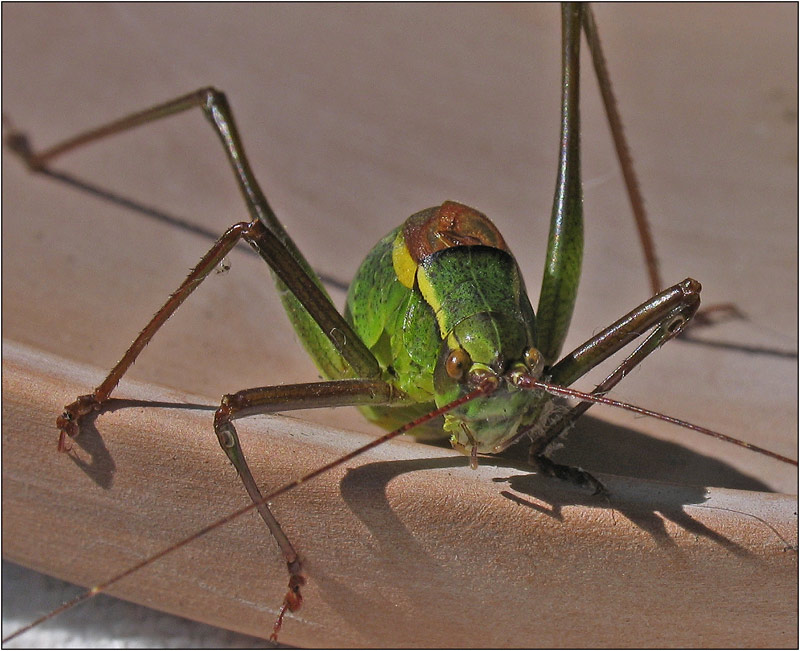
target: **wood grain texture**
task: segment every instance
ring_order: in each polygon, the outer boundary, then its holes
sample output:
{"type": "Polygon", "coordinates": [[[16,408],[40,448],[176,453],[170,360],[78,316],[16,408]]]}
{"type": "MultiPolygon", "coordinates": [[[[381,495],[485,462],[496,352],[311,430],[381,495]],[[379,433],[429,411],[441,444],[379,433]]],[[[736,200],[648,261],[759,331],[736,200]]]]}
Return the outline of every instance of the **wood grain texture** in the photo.
{"type": "MultiPolygon", "coordinates": [[[[786,644],[793,635],[796,554],[785,549],[796,542],[794,497],[602,477],[612,492],[613,512],[604,500],[528,473],[520,466],[487,462],[475,473],[454,452],[401,441],[385,446],[276,502],[276,512],[301,546],[311,581],[305,591],[307,605],[285,624],[284,639],[305,646],[465,646],[478,640],[488,646],[599,644],[629,646],[642,639],[655,646],[697,641],[699,636],[726,646],[758,641],[768,646],[786,644]]],[[[4,553],[15,561],[81,584],[90,584],[140,560],[246,502],[235,477],[204,430],[209,416],[196,398],[132,383],[123,389],[142,403],[119,401],[85,430],[75,460],[53,453],[50,423],[60,389],[77,391],[90,374],[61,360],[7,344],[4,351],[4,454],[17,462],[4,465],[4,553]]],[[[287,581],[283,565],[257,518],[251,516],[213,533],[116,586],[110,594],[253,635],[268,632],[287,581]]],[[[368,437],[283,418],[264,418],[244,429],[255,475],[273,487],[367,441],[368,437]]]]}
{"type": "MultiPolygon", "coordinates": [[[[548,6],[309,6],[4,6],[4,113],[40,145],[211,82],[227,92],[267,195],[317,269],[347,280],[371,245],[409,214],[452,198],[490,214],[519,259],[532,294],[537,293],[555,170],[558,81],[558,11],[548,6]]],[[[285,642],[303,645],[591,645],[795,644],[794,557],[757,517],[793,532],[792,500],[749,491],[797,492],[795,470],[667,427],[597,411],[619,427],[597,422],[573,435],[574,459],[597,472],[638,477],[642,481],[615,480],[616,527],[607,506],[504,465],[486,464],[474,474],[452,452],[402,442],[281,502],[301,544],[312,577],[305,609],[286,624],[285,642]],[[748,494],[711,491],[711,502],[741,513],[710,509],[695,485],[748,489],[748,494]]],[[[131,407],[98,416],[88,442],[102,459],[86,469],[55,453],[54,419],[63,404],[92,387],[209,244],[201,238],[32,176],[4,152],[3,232],[4,420],[4,556],[70,580],[90,583],[240,505],[244,496],[214,440],[207,410],[131,407]]],[[[734,301],[751,317],[702,332],[703,338],[788,351],[796,346],[796,6],[735,5],[719,9],[693,6],[597,7],[597,14],[668,283],[691,275],[703,283],[706,302],[734,301]]],[[[316,376],[287,325],[262,263],[235,251],[230,272],[209,280],[154,340],[121,388],[119,397],[212,405],[222,393],[267,383],[310,380],[316,376]]],[[[614,395],[796,456],[797,359],[677,343],[666,347],[614,395]]],[[[215,139],[197,114],[154,125],[65,158],[58,167],[219,232],[245,214],[215,139]]],[[[254,519],[120,589],[124,597],[234,629],[264,635],[282,594],[283,569],[254,519]]],[[[588,254],[569,345],[576,345],[646,297],[647,287],[594,84],[588,73],[583,113],[588,254]]],[[[290,419],[260,419],[242,427],[262,481],[277,483],[355,446],[370,429],[355,413],[321,413],[290,419]]]]}

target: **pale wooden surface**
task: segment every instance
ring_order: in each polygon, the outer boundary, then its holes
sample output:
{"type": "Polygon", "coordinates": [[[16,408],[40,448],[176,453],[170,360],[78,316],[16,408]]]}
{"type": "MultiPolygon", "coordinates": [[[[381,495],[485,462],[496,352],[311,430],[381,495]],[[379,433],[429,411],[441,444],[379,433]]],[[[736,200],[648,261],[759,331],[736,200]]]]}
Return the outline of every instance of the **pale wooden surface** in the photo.
{"type": "MultiPolygon", "coordinates": [[[[494,218],[522,263],[531,292],[537,291],[555,168],[558,13],[555,7],[4,6],[3,113],[45,145],[77,130],[211,82],[227,92],[268,197],[316,268],[347,280],[370,245],[410,213],[451,197],[472,204],[494,218]]],[[[97,581],[98,551],[108,545],[129,548],[136,557],[238,505],[243,497],[212,436],[208,412],[125,409],[98,418],[95,426],[117,468],[110,488],[54,452],[52,421],[62,405],[99,379],[208,244],[198,238],[29,175],[4,153],[4,337],[14,354],[12,368],[4,362],[4,554],[72,580],[97,581]],[[154,456],[153,442],[135,447],[128,430],[146,423],[159,444],[179,446],[165,461],[154,456]],[[145,552],[132,542],[93,542],[102,530],[151,539],[145,552]],[[82,541],[53,552],[57,535],[82,541]],[[98,518],[98,532],[76,514],[98,518]]],[[[692,526],[668,523],[665,529],[691,561],[678,572],[652,530],[661,515],[612,526],[610,512],[598,504],[565,507],[564,522],[501,496],[508,487],[462,469],[463,460],[435,461],[443,452],[400,443],[362,490],[375,492],[377,514],[354,505],[351,485],[340,474],[293,500],[298,535],[315,575],[300,621],[288,621],[285,641],[299,644],[389,644],[382,615],[399,635],[394,643],[528,645],[536,629],[536,644],[625,644],[627,629],[599,603],[557,603],[553,593],[576,590],[577,569],[563,568],[557,540],[566,541],[588,521],[591,543],[566,557],[590,573],[610,557],[629,566],[630,558],[606,550],[641,548],[656,551],[644,568],[668,587],[659,597],[673,603],[693,562],[719,562],[734,584],[701,597],[702,619],[714,644],[725,645],[725,634],[758,633],[757,598],[735,577],[751,560],[702,535],[700,549],[691,548],[692,526]],[[415,623],[414,598],[429,611],[430,592],[386,587],[386,567],[419,571],[447,594],[475,593],[490,577],[519,573],[537,596],[511,606],[477,597],[478,615],[468,606],[439,601],[452,630],[415,623]],[[464,498],[452,512],[477,514],[452,532],[434,526],[442,507],[418,508],[422,500],[464,498]],[[493,549],[513,549],[522,522],[531,528],[527,553],[556,563],[520,561],[493,549]],[[374,582],[360,605],[345,596],[374,582]],[[412,458],[418,463],[393,467],[388,459],[412,458]]],[[[701,333],[713,341],[731,341],[783,350],[796,350],[796,55],[794,6],[603,6],[596,11],[656,234],[668,283],[691,275],[703,283],[706,302],[734,301],[752,318],[701,333]]],[[[130,377],[202,396],[211,405],[223,391],[313,377],[258,261],[235,252],[230,273],[210,280],[157,337],[130,377]]],[[[727,432],[796,456],[797,360],[672,344],[617,390],[616,396],[727,432]]],[[[67,158],[58,166],[219,232],[245,214],[212,135],[197,114],[139,131],[67,158]]],[[[648,295],[639,257],[591,77],[584,93],[585,205],[589,221],[583,286],[569,344],[576,345],[648,295]]],[[[677,482],[797,492],[793,470],[692,435],[603,411],[606,417],[636,430],[600,428],[613,441],[580,463],[604,472],[677,482]],[[680,443],[666,448],[641,434],[680,443]]],[[[284,580],[256,522],[247,540],[259,541],[234,571],[227,563],[216,572],[232,601],[249,602],[263,613],[254,619],[246,608],[215,623],[263,634],[282,591],[261,583],[265,559],[284,580]],[[260,584],[231,586],[233,571],[260,584]]],[[[625,627],[633,620],[665,644],[699,643],[693,628],[673,626],[686,611],[665,610],[655,617],[632,579],[613,585],[626,610],[625,627]]],[[[792,556],[750,520],[712,523],[722,535],[745,547],[779,581],[792,556]],[[753,525],[765,538],[751,548],[753,525]]],[[[127,595],[207,619],[161,572],[127,595]]],[[[533,480],[521,500],[572,505],[574,493],[533,480]]],[[[792,581],[766,600],[767,610],[794,622],[792,581]]],[[[286,460],[278,437],[262,461],[264,481],[278,481],[286,460]]],[[[305,448],[287,452],[296,464],[289,476],[334,454],[305,448]]],[[[326,423],[371,432],[356,414],[311,416],[326,423]]],[[[159,389],[130,388],[122,398],[164,395],[159,389]]],[[[272,429],[268,420],[242,430],[272,429]]]]}
{"type": "MultiPolygon", "coordinates": [[[[613,512],[604,500],[527,473],[523,468],[487,462],[475,473],[452,451],[400,442],[379,449],[276,502],[277,513],[302,549],[310,579],[304,608],[286,623],[283,640],[304,646],[578,646],[693,645],[790,645],[795,632],[796,554],[785,547],[796,544],[796,499],[789,496],[628,480],[601,475],[612,493],[613,512]]],[[[77,390],[92,375],[61,360],[5,345],[4,452],[16,462],[4,468],[4,530],[4,552],[18,562],[54,573],[77,583],[89,583],[132,564],[246,502],[234,476],[205,432],[208,412],[128,406],[103,415],[84,433],[78,464],[52,453],[50,424],[59,389],[77,390]]],[[[268,632],[285,586],[285,569],[257,518],[251,516],[212,534],[143,571],[110,592],[132,600],[255,635],[268,632]]],[[[269,419],[244,429],[255,473],[267,486],[315,467],[330,457],[368,441],[368,435],[341,432],[288,419],[269,419]]],[[[143,400],[197,405],[197,399],[133,384],[123,388],[143,400]]]]}

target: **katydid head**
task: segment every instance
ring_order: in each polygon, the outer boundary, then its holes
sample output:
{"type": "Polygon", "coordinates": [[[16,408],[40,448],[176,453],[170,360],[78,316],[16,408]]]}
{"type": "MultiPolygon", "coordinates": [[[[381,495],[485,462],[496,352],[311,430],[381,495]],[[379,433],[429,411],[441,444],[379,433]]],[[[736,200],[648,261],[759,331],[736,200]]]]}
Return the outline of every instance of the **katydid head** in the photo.
{"type": "Polygon", "coordinates": [[[490,381],[495,387],[491,395],[480,396],[444,415],[444,429],[450,436],[451,444],[455,449],[472,456],[478,453],[498,453],[517,439],[519,431],[536,420],[548,398],[541,393],[520,388],[520,378],[539,379],[544,368],[543,356],[528,341],[528,330],[523,323],[505,315],[489,313],[477,313],[460,322],[442,343],[440,356],[434,374],[434,386],[437,405],[441,406],[490,381]]]}
{"type": "MultiPolygon", "coordinates": [[[[511,378],[521,374],[537,380],[544,369],[544,358],[536,348],[536,319],[517,263],[493,222],[479,211],[451,200],[417,213],[379,242],[359,269],[349,294],[346,316],[376,356],[388,379],[423,408],[447,405],[488,380],[494,384],[496,396],[482,396],[453,410],[435,425],[415,435],[428,437],[448,435],[454,448],[470,455],[500,452],[516,439],[521,428],[536,421],[546,399],[534,392],[522,391],[511,378]]],[[[395,427],[397,420],[387,415],[391,410],[371,407],[365,414],[385,427],[395,427]]]]}

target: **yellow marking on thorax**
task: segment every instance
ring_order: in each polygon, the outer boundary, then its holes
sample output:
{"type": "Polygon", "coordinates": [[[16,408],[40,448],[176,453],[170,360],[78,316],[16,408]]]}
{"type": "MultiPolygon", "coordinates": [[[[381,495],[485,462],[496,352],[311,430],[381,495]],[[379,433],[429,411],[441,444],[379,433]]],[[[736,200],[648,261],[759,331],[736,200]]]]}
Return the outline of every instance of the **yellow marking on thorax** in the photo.
{"type": "Polygon", "coordinates": [[[399,281],[408,288],[412,290],[418,265],[412,258],[406,245],[403,230],[400,229],[394,241],[392,252],[392,261],[394,270],[399,281]]]}
{"type": "Polygon", "coordinates": [[[413,289],[415,281],[424,299],[433,310],[439,327],[441,336],[445,336],[445,326],[444,315],[441,310],[441,304],[437,297],[424,268],[414,261],[406,244],[402,228],[398,233],[393,244],[392,253],[392,262],[395,273],[399,281],[409,289],[413,289]]]}
{"type": "Polygon", "coordinates": [[[441,308],[441,305],[426,273],[424,268],[420,266],[417,271],[416,277],[418,287],[424,299],[430,306],[433,310],[438,324],[441,336],[445,337],[447,333],[445,331],[445,316],[441,308]]]}

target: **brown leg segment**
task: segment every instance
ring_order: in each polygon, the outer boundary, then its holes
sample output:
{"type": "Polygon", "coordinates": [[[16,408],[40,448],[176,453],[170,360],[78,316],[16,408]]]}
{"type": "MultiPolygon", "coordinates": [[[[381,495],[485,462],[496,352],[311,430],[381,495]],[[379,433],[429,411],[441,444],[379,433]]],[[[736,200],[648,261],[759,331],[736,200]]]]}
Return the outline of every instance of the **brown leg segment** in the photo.
{"type": "MultiPolygon", "coordinates": [[[[587,5],[582,13],[582,24],[589,48],[611,133],[640,241],[651,290],[654,295],[660,292],[664,286],[654,241],[638,178],[636,174],[610,78],[597,27],[591,7],[587,5]]],[[[721,314],[723,319],[741,319],[745,317],[734,303],[720,303],[706,306],[698,312],[690,327],[697,328],[715,324],[715,319],[708,316],[713,313],[721,314]]]]}
{"type": "Polygon", "coordinates": [[[289,575],[289,586],[270,639],[276,639],[286,610],[295,611],[301,607],[303,599],[300,590],[306,581],[302,573],[302,562],[293,545],[270,510],[251,473],[232,420],[253,415],[308,408],[346,406],[363,404],[382,405],[403,402],[403,396],[389,384],[373,380],[341,380],[314,383],[254,388],[223,396],[220,406],[215,415],[214,426],[220,445],[236,469],[248,493],[262,518],[280,547],[289,575]]]}
{"type": "Polygon", "coordinates": [[[228,229],[204,256],[179,287],[168,299],[144,328],[101,384],[90,394],[81,396],[64,408],[64,412],[58,418],[56,424],[60,431],[58,447],[61,452],[71,449],[65,437],[75,437],[79,432],[81,418],[86,415],[101,408],[123,376],[158,330],[194,290],[224,258],[236,244],[253,225],[246,222],[240,222],[228,229]]]}
{"type": "MultiPolygon", "coordinates": [[[[568,355],[551,369],[551,379],[554,384],[567,385],[648,330],[654,328],[644,341],[604,380],[592,391],[593,395],[604,395],[648,356],[665,343],[679,335],[697,312],[700,302],[700,284],[691,278],[666,290],[640,306],[568,355]]],[[[604,493],[605,489],[599,481],[586,471],[555,463],[545,455],[547,448],[573,424],[593,403],[581,402],[548,426],[547,430],[535,438],[529,451],[529,462],[540,472],[592,489],[594,493],[604,493]]]]}

